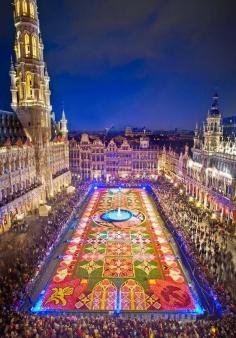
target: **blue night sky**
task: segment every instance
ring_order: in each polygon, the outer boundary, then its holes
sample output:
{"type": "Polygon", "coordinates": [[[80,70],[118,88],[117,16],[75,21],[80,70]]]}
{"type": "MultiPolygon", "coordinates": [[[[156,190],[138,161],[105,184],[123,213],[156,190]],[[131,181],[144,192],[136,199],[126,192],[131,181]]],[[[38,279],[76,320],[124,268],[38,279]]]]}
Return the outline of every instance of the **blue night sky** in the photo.
{"type": "MultiPolygon", "coordinates": [[[[211,95],[217,90],[220,97],[221,110],[225,116],[236,115],[236,0],[75,0],[38,0],[42,35],[45,46],[45,58],[51,78],[52,102],[57,119],[61,114],[63,101],[68,119],[70,129],[100,129],[113,125],[117,127],[132,126],[144,126],[157,129],[164,128],[194,128],[195,122],[203,120],[211,103],[211,95]]],[[[10,64],[10,56],[13,52],[14,31],[12,13],[11,0],[1,0],[0,21],[0,108],[9,110],[10,104],[8,71],[10,64]]]]}

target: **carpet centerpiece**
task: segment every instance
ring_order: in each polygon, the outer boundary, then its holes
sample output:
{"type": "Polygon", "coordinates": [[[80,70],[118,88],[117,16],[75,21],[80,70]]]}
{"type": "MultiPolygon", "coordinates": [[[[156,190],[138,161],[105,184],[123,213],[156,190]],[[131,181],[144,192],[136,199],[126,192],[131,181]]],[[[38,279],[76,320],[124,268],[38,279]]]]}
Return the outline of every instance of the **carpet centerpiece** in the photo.
{"type": "Polygon", "coordinates": [[[40,312],[70,312],[113,311],[117,312],[128,311],[154,311],[168,313],[198,314],[202,311],[196,291],[179,257],[174,241],[170,241],[170,235],[152,199],[144,189],[136,188],[109,189],[105,188],[99,188],[94,191],[75,227],[67,244],[61,248],[60,257],[50,277],[45,277],[45,285],[31,311],[35,313],[40,312]]]}

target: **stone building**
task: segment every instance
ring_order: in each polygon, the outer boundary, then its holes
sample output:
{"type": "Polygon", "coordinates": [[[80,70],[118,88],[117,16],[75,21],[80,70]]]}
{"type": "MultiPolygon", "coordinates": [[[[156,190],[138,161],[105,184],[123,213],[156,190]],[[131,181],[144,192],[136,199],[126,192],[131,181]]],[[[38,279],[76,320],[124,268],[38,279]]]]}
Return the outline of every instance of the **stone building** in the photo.
{"type": "Polygon", "coordinates": [[[13,221],[18,218],[22,218],[28,213],[36,209],[61,190],[61,188],[70,185],[71,175],[69,169],[69,145],[67,137],[67,122],[63,110],[62,119],[59,123],[59,128],[54,119],[50,99],[49,77],[43,55],[43,44],[40,31],[37,4],[37,0],[14,0],[14,19],[16,31],[15,44],[15,62],[11,62],[10,72],[12,101],[11,105],[13,112],[0,112],[0,231],[8,229],[13,221]]]}
{"type": "Polygon", "coordinates": [[[129,141],[124,137],[120,137],[103,142],[97,137],[94,141],[87,134],[83,134],[79,142],[72,140],[70,142],[70,169],[74,178],[85,179],[104,179],[108,181],[115,179],[142,178],[156,178],[158,173],[158,164],[159,150],[157,146],[149,144],[149,138],[145,137],[141,137],[138,142],[136,141],[129,141]]]}
{"type": "Polygon", "coordinates": [[[189,155],[187,148],[184,155],[179,155],[172,151],[163,150],[161,158],[161,169],[173,180],[182,184],[186,191],[191,197],[195,198],[199,207],[203,206],[210,209],[221,218],[236,219],[236,144],[235,137],[225,137],[224,128],[222,121],[222,115],[219,108],[218,97],[216,94],[213,98],[213,102],[202,128],[195,127],[194,145],[192,149],[192,156],[189,155]]]}

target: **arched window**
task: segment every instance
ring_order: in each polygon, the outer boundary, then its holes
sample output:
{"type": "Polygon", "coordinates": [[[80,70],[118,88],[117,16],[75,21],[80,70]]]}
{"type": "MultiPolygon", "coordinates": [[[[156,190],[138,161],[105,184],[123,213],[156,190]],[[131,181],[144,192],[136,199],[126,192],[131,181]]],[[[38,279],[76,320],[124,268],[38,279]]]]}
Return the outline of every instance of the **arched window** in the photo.
{"type": "Polygon", "coordinates": [[[27,98],[32,98],[33,94],[32,96],[32,89],[33,85],[32,74],[29,72],[27,72],[26,77],[26,94],[27,98]]]}
{"type": "Polygon", "coordinates": [[[28,33],[26,33],[24,37],[25,47],[25,54],[27,58],[30,54],[30,38],[28,33]]]}
{"type": "Polygon", "coordinates": [[[37,58],[38,56],[38,43],[37,36],[36,38],[33,34],[32,39],[32,50],[33,58],[37,58]]]}
{"type": "Polygon", "coordinates": [[[16,16],[20,16],[20,0],[17,0],[16,3],[15,9],[16,11],[16,16]]]}
{"type": "Polygon", "coordinates": [[[35,11],[34,4],[31,2],[29,6],[31,7],[29,7],[30,9],[30,16],[33,18],[35,18],[35,11]]]}
{"type": "Polygon", "coordinates": [[[27,2],[26,0],[23,0],[22,5],[22,7],[23,15],[27,15],[28,11],[27,2]]]}
{"type": "Polygon", "coordinates": [[[22,74],[20,71],[19,75],[17,83],[18,83],[18,92],[19,100],[22,100],[23,99],[23,95],[22,82],[22,74]]]}

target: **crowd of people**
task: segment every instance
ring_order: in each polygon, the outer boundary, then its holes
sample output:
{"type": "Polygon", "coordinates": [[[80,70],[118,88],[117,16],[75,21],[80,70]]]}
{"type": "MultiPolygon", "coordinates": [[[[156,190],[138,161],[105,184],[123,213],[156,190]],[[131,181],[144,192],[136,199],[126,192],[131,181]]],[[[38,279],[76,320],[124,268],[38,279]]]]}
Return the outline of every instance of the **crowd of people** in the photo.
{"type": "MultiPolygon", "coordinates": [[[[22,246],[14,247],[14,243],[1,243],[1,249],[12,253],[7,259],[0,259],[0,336],[7,337],[47,337],[110,338],[147,337],[151,338],[158,337],[198,337],[215,337],[230,338],[236,336],[235,317],[235,305],[230,288],[235,277],[234,267],[231,253],[228,249],[228,235],[225,228],[210,222],[207,213],[199,209],[191,208],[186,198],[179,195],[177,190],[169,183],[161,179],[153,188],[158,197],[166,217],[173,223],[189,244],[189,249],[193,254],[199,267],[209,283],[217,292],[221,301],[226,305],[227,310],[223,318],[212,320],[178,321],[157,319],[127,318],[120,316],[94,317],[46,317],[34,316],[26,312],[16,311],[16,304],[20,305],[22,300],[27,300],[30,282],[38,272],[49,251],[58,240],[62,230],[75,211],[76,207],[83,199],[89,187],[90,182],[78,185],[74,194],[69,197],[62,194],[53,201],[55,207],[53,213],[48,216],[47,222],[42,222],[39,232],[32,235],[31,239],[22,246]]],[[[130,187],[138,182],[129,182],[130,187]]]]}
{"type": "MultiPolygon", "coordinates": [[[[0,251],[1,255],[0,266],[0,336],[4,327],[9,321],[9,317],[13,312],[16,317],[15,308],[20,306],[21,302],[28,298],[30,281],[37,275],[45,259],[56,244],[62,230],[66,225],[67,221],[71,218],[76,207],[84,197],[89,185],[87,184],[81,184],[74,195],[68,196],[65,192],[58,196],[51,202],[55,207],[53,212],[47,217],[47,221],[41,219],[41,225],[38,231],[33,232],[31,236],[26,237],[23,245],[15,247],[15,243],[10,240],[5,240],[5,238],[1,238],[1,244],[0,251]]],[[[8,233],[2,236],[8,236],[8,233]]]]}
{"type": "Polygon", "coordinates": [[[226,304],[229,311],[235,313],[236,309],[234,288],[235,282],[235,268],[232,253],[228,246],[231,235],[227,229],[227,224],[216,220],[213,221],[209,212],[201,208],[195,207],[189,200],[187,196],[183,194],[180,189],[164,179],[159,179],[158,184],[155,184],[153,189],[157,196],[164,213],[166,220],[170,220],[178,232],[188,245],[188,250],[195,261],[196,271],[198,268],[209,284],[216,292],[223,305],[226,304]]]}
{"type": "Polygon", "coordinates": [[[16,222],[15,225],[14,223],[10,229],[10,231],[17,233],[27,232],[29,225],[28,223],[24,222],[16,222]]]}
{"type": "Polygon", "coordinates": [[[139,318],[130,318],[110,316],[76,317],[47,317],[29,316],[26,314],[18,314],[10,317],[10,322],[7,326],[4,333],[4,337],[9,338],[17,337],[52,338],[206,338],[210,337],[231,338],[235,337],[236,328],[232,326],[232,318],[229,317],[219,320],[212,321],[200,320],[196,322],[157,319],[147,320],[139,318]]]}

